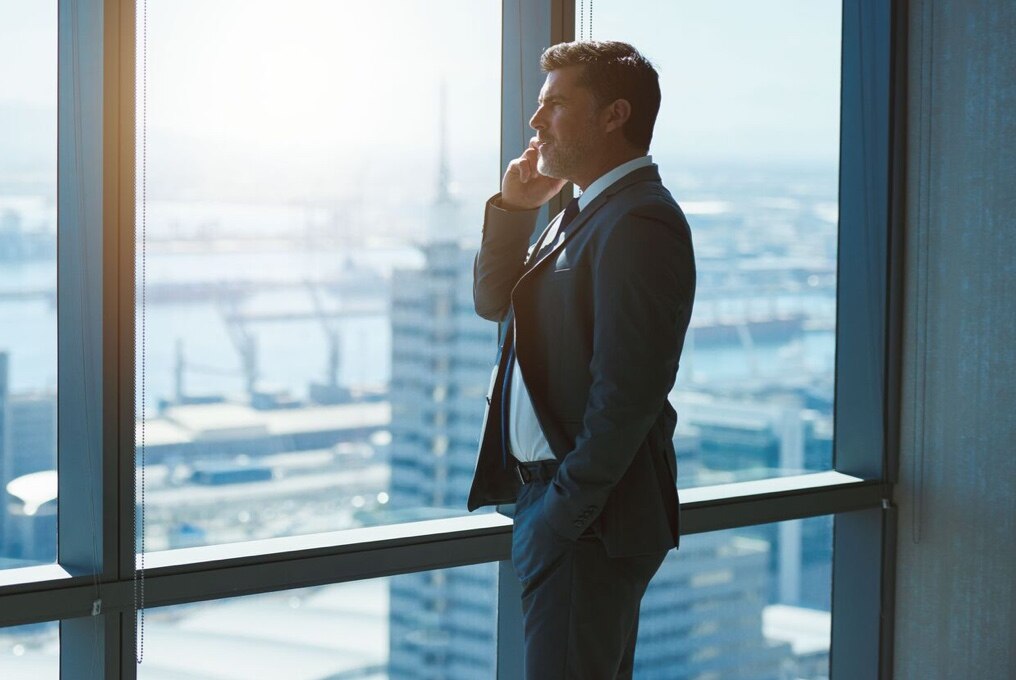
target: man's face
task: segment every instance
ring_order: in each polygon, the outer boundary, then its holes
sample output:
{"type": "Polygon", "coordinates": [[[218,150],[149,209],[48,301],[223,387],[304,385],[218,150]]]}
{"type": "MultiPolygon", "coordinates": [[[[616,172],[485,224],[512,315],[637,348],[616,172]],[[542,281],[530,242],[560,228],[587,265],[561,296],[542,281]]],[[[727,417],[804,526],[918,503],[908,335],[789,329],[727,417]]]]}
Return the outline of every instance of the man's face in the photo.
{"type": "Polygon", "coordinates": [[[530,126],[537,131],[537,138],[540,142],[537,169],[541,174],[556,178],[574,181],[585,176],[596,161],[595,156],[600,140],[604,133],[597,124],[597,116],[600,110],[590,89],[578,83],[583,66],[569,66],[549,72],[540,94],[539,106],[530,121],[530,126]]]}

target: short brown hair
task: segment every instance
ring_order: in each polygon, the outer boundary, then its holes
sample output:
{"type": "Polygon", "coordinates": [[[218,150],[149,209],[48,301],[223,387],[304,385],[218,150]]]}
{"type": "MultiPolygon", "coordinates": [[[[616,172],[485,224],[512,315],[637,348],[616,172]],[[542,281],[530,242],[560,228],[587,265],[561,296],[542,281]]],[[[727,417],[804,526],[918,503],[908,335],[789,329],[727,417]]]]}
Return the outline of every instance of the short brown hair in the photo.
{"type": "Polygon", "coordinates": [[[591,89],[598,104],[602,107],[618,99],[626,99],[631,106],[631,114],[623,129],[624,137],[637,148],[648,150],[661,100],[658,74],[651,63],[630,44],[616,41],[575,41],[554,45],[545,50],[540,59],[540,67],[545,74],[564,67],[578,65],[584,66],[579,83],[591,89]]]}

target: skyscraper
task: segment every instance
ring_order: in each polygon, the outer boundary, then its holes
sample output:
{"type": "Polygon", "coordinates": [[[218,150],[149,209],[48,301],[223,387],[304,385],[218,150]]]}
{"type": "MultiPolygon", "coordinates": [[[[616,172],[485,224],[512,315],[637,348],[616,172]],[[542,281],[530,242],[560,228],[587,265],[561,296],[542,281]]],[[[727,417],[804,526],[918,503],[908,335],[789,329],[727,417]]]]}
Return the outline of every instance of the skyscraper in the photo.
{"type": "Polygon", "coordinates": [[[9,492],[11,482],[26,475],[56,470],[57,440],[57,396],[50,392],[36,392],[14,395],[9,393],[9,353],[0,352],[0,498],[2,502],[0,518],[0,558],[16,559],[26,563],[49,562],[56,558],[56,512],[55,501],[48,489],[52,480],[35,477],[18,485],[29,497],[21,498],[9,492]]]}
{"type": "MultiPolygon", "coordinates": [[[[424,265],[420,270],[396,270],[392,284],[392,370],[390,390],[392,425],[390,506],[403,519],[462,514],[473,472],[486,391],[497,341],[497,327],[474,314],[471,292],[472,252],[458,245],[461,215],[450,189],[444,89],[442,85],[438,181],[423,243],[424,265]]],[[[493,677],[495,653],[496,564],[483,564],[446,571],[423,572],[391,578],[390,651],[391,677],[454,680],[470,680],[493,677]]]]}

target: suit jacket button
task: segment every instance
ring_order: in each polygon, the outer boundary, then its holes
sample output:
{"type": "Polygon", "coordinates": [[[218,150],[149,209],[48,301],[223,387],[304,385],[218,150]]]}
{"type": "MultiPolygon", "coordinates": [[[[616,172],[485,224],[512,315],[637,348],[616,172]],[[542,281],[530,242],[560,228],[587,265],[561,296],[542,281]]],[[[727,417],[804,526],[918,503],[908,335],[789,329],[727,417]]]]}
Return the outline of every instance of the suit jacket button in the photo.
{"type": "Polygon", "coordinates": [[[578,520],[577,520],[573,522],[573,526],[577,527],[577,528],[582,526],[582,521],[578,520]]]}

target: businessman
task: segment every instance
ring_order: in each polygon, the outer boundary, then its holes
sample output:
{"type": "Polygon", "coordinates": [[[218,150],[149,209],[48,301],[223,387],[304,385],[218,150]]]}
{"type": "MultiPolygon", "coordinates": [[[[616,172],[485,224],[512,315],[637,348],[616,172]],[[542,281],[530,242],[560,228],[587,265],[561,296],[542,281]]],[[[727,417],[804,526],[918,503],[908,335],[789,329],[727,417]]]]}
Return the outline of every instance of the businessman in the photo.
{"type": "Polygon", "coordinates": [[[474,268],[474,303],[479,316],[505,324],[503,338],[491,381],[468,508],[515,503],[511,561],[521,582],[527,680],[631,678],[640,602],[650,580],[679,538],[676,461],[672,438],[678,417],[666,399],[674,383],[694,297],[695,273],[691,236],[683,213],[663,184],[648,152],[660,101],[657,72],[633,46],[619,42],[579,41],[551,46],[540,58],[546,77],[531,124],[536,133],[523,153],[508,165],[499,192],[486,203],[482,238],[474,268]],[[539,209],[569,182],[581,192],[529,247],[539,209]]]}

